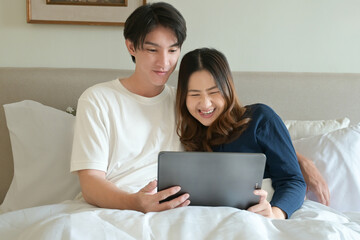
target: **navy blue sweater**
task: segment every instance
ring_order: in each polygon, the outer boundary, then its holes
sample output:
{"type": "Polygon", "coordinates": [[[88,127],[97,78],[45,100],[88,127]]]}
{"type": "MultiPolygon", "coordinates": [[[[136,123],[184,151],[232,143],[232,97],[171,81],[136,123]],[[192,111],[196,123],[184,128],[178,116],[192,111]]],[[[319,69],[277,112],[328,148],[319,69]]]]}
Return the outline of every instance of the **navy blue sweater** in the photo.
{"type": "Polygon", "coordinates": [[[271,205],[279,208],[286,212],[288,218],[293,212],[300,208],[304,200],[306,189],[306,185],[301,172],[297,159],[296,154],[286,127],[278,115],[269,107],[263,104],[246,105],[247,111],[245,116],[251,118],[248,128],[235,140],[230,143],[224,144],[213,148],[213,152],[236,152],[259,153],[264,153],[267,157],[264,175],[264,178],[271,178],[273,187],[275,192],[271,201],[271,205]]]}

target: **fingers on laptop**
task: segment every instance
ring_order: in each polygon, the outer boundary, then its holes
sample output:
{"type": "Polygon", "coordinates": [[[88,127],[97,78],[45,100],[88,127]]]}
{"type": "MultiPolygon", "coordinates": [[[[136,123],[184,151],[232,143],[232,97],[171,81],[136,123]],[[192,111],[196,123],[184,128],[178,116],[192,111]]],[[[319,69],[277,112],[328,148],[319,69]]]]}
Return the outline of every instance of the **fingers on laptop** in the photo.
{"type": "Polygon", "coordinates": [[[262,189],[256,189],[258,190],[254,190],[254,194],[260,196],[260,198],[259,203],[260,203],[264,202],[267,198],[268,194],[268,192],[262,189]]]}
{"type": "MultiPolygon", "coordinates": [[[[164,202],[160,204],[164,209],[170,209],[178,207],[188,206],[190,203],[189,199],[188,201],[189,195],[188,193],[185,193],[169,201],[164,202]]],[[[177,186],[175,186],[158,192],[159,200],[160,201],[164,200],[169,197],[179,192],[181,188],[177,186]]]]}

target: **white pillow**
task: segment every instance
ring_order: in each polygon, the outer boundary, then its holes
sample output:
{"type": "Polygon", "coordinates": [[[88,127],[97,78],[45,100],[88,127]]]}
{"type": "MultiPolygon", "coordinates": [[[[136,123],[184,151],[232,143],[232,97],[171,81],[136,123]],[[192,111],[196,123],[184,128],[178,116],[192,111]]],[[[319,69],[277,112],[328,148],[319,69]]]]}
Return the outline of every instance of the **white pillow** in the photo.
{"type": "Polygon", "coordinates": [[[14,162],[14,176],[12,182],[1,207],[3,212],[42,205],[57,203],[64,200],[73,199],[80,191],[80,187],[78,179],[76,175],[70,173],[70,160],[73,137],[73,128],[75,120],[74,116],[65,112],[52,108],[30,100],[4,105],[7,124],[9,130],[14,162]]]}
{"type": "Polygon", "coordinates": [[[345,118],[333,120],[317,120],[313,121],[291,120],[285,120],[284,122],[290,134],[292,140],[296,140],[298,139],[310,137],[323,134],[326,133],[349,126],[350,122],[349,118],[345,118]]]}
{"type": "MultiPolygon", "coordinates": [[[[343,212],[348,211],[360,211],[360,128],[360,124],[352,126],[334,131],[326,134],[309,138],[294,141],[294,146],[297,151],[309,158],[312,159],[326,181],[329,187],[330,193],[330,206],[333,208],[343,212]]],[[[318,201],[312,192],[308,192],[307,195],[308,199],[318,201]]]]}

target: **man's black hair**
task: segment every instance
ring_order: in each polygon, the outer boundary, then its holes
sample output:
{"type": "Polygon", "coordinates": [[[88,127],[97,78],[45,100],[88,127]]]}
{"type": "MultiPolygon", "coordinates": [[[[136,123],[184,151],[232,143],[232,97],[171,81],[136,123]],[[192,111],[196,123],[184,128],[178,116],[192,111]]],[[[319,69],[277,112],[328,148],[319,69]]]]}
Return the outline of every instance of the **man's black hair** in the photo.
{"type": "MultiPolygon", "coordinates": [[[[134,45],[135,49],[142,49],[146,37],[148,33],[158,26],[162,26],[169,29],[173,31],[177,39],[178,46],[181,47],[186,38],[186,24],[185,20],[179,11],[171,5],[167,3],[163,2],[158,2],[154,3],[149,3],[145,5],[138,7],[127,19],[125,23],[124,32],[124,38],[130,40],[134,45]]],[[[132,58],[133,62],[135,62],[135,59],[133,55],[132,58]]]]}

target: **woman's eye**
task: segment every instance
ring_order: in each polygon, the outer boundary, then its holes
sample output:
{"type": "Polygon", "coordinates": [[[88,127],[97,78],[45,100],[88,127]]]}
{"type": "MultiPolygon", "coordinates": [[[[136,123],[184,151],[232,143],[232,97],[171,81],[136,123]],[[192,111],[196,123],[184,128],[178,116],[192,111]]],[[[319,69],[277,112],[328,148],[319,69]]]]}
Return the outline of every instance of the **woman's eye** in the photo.
{"type": "Polygon", "coordinates": [[[150,52],[156,52],[156,49],[146,49],[150,52]]]}
{"type": "Polygon", "coordinates": [[[219,91],[214,91],[209,93],[211,94],[211,95],[219,93],[219,91]]]}

